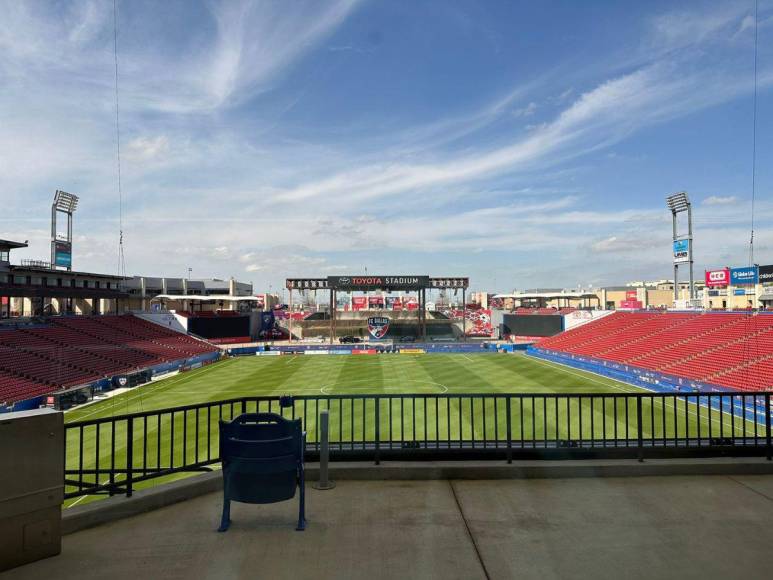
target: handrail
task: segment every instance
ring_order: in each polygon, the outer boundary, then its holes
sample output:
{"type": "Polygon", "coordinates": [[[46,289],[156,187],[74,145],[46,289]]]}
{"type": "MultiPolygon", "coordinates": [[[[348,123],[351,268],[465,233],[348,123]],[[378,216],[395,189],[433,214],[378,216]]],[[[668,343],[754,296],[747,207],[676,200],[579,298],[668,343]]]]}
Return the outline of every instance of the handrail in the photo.
{"type": "Polygon", "coordinates": [[[219,462],[218,420],[230,420],[243,413],[270,412],[294,419],[302,419],[308,435],[306,452],[311,458],[319,455],[319,413],[329,411],[331,459],[368,459],[377,463],[386,458],[413,459],[436,458],[487,458],[511,461],[515,457],[531,458],[596,457],[657,457],[729,454],[771,457],[771,396],[769,392],[571,393],[358,394],[243,397],[66,423],[65,480],[67,498],[96,493],[131,493],[136,483],[184,472],[206,471],[219,462]]]}

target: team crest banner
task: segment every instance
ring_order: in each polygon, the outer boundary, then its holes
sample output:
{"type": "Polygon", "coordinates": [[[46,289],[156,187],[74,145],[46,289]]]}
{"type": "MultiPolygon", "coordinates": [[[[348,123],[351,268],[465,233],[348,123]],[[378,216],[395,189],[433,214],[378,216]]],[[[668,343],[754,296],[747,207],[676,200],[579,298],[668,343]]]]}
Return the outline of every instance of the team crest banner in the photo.
{"type": "Polygon", "coordinates": [[[390,319],[386,317],[371,317],[367,319],[367,324],[368,330],[371,336],[376,339],[382,339],[387,334],[390,323],[390,319]]]}

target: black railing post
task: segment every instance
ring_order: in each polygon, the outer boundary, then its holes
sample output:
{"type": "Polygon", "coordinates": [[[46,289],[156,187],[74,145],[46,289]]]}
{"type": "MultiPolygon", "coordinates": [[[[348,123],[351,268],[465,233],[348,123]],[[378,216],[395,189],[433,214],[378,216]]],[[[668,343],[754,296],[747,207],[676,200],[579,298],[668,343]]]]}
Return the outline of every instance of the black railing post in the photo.
{"type": "MultiPolygon", "coordinates": [[[[241,414],[245,414],[246,412],[247,399],[242,399],[241,402],[241,414]]],[[[281,413],[281,408],[280,411],[281,413]]]]}
{"type": "Polygon", "coordinates": [[[771,446],[771,410],[770,406],[771,402],[769,393],[765,393],[765,411],[766,433],[766,458],[770,461],[773,455],[773,450],[771,446]]]}
{"type": "Polygon", "coordinates": [[[374,398],[375,410],[375,464],[380,466],[380,398],[374,398]]]}
{"type": "Polygon", "coordinates": [[[506,400],[506,407],[507,419],[506,423],[507,435],[507,460],[508,464],[512,464],[512,431],[511,408],[511,398],[509,395],[506,400]]]}
{"type": "Polygon", "coordinates": [[[636,399],[637,403],[637,428],[638,440],[637,444],[638,448],[638,461],[643,463],[643,430],[642,395],[637,395],[636,399]]]}
{"type": "Polygon", "coordinates": [[[110,460],[109,489],[109,494],[110,496],[114,495],[115,491],[115,458],[116,450],[115,439],[116,433],[115,429],[116,421],[114,418],[110,423],[111,429],[111,443],[110,460]]]}
{"type": "Polygon", "coordinates": [[[126,465],[127,470],[126,481],[126,496],[131,498],[133,489],[133,441],[134,419],[131,415],[128,419],[127,428],[127,442],[126,465]]]}

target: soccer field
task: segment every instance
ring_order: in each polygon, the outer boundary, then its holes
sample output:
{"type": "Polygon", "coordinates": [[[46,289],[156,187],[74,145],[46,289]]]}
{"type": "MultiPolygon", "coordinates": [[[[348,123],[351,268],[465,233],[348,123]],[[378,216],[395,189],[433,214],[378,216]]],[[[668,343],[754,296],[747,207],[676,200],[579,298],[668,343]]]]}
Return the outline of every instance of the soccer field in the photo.
{"type": "Polygon", "coordinates": [[[401,394],[552,393],[601,393],[642,392],[637,387],[557,364],[517,354],[419,354],[415,355],[342,356],[310,356],[246,357],[234,358],[159,381],[66,413],[67,422],[250,396],[368,394],[401,394]]]}
{"type": "MultiPolygon", "coordinates": [[[[540,444],[544,440],[580,439],[612,442],[637,435],[636,400],[610,396],[646,391],[608,378],[520,354],[419,354],[415,355],[339,356],[290,356],[233,358],[164,379],[71,411],[64,416],[67,424],[190,405],[250,397],[307,396],[308,400],[296,400],[291,412],[303,419],[309,442],[317,441],[319,412],[328,407],[331,415],[330,444],[379,441],[387,445],[405,442],[506,442],[508,421],[514,447],[540,444]],[[546,394],[600,394],[604,398],[577,397],[559,399],[539,396],[546,394]],[[480,395],[518,394],[508,413],[505,397],[474,397],[480,395]],[[374,394],[394,396],[380,401],[355,397],[374,394]],[[457,397],[438,399],[424,395],[461,395],[457,397]],[[331,401],[325,395],[342,396],[331,401]],[[419,397],[397,397],[403,394],[419,397]]],[[[240,413],[239,406],[213,406],[193,412],[168,413],[137,419],[133,433],[133,466],[178,467],[217,456],[217,420],[240,413]]],[[[642,400],[642,435],[649,438],[675,438],[756,434],[756,425],[737,417],[680,400],[655,394],[642,400]]],[[[128,441],[126,420],[68,430],[66,461],[68,469],[104,469],[111,465],[126,467],[128,441]]],[[[182,476],[178,474],[136,485],[140,488],[182,476]]],[[[92,499],[80,498],[68,501],[67,506],[92,499]]],[[[106,476],[100,472],[98,483],[107,483],[106,476]]]]}

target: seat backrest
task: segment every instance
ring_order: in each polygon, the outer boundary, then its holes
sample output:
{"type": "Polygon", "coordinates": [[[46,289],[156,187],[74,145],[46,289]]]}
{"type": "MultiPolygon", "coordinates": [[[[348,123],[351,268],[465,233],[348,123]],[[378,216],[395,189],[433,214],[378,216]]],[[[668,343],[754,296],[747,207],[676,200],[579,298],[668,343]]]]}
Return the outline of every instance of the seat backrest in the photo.
{"type": "Polygon", "coordinates": [[[288,420],[275,413],[242,414],[230,422],[220,421],[220,448],[227,493],[233,500],[254,503],[270,503],[292,498],[295,493],[298,474],[303,462],[304,444],[301,419],[288,420]]]}
{"type": "Polygon", "coordinates": [[[235,453],[243,457],[262,457],[266,458],[291,453],[302,461],[303,441],[302,423],[300,419],[291,420],[274,413],[249,413],[237,416],[230,422],[220,421],[220,439],[221,459],[226,459],[235,453]],[[288,437],[292,442],[292,446],[288,446],[288,437]],[[257,444],[250,446],[251,441],[257,444]]]}

